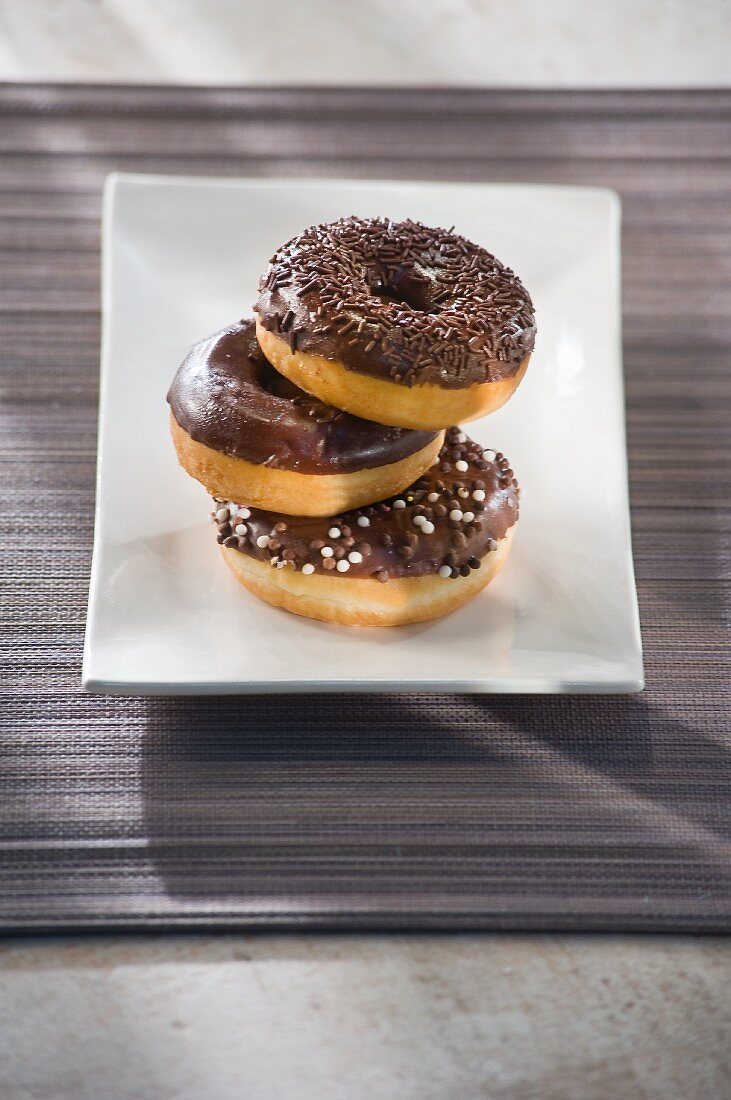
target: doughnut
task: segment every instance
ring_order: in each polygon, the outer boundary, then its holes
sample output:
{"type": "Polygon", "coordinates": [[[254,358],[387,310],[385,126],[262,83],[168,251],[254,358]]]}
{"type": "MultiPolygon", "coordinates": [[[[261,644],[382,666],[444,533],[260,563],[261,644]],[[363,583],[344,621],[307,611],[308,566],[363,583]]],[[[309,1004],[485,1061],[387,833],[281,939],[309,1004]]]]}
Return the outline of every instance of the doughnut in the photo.
{"type": "Polygon", "coordinates": [[[500,453],[485,451],[456,428],[450,428],[438,461],[406,490],[388,500],[326,518],[298,517],[241,506],[231,501],[215,501],[213,516],[225,560],[236,578],[250,591],[271,604],[303,616],[335,623],[365,626],[393,626],[436,618],[462,605],[491,581],[507,559],[518,514],[518,486],[507,459],[500,453]]]}
{"type": "Polygon", "coordinates": [[[493,412],[508,400],[525,374],[537,330],[531,298],[515,274],[484,249],[449,230],[428,228],[417,222],[351,217],[309,228],[275,252],[260,283],[255,309],[258,341],[270,362],[297,386],[325,402],[362,418],[413,429],[436,430],[493,412]]]}
{"type": "Polygon", "coordinates": [[[303,393],[271,366],[258,347],[253,320],[244,320],[221,331],[195,345],[179,369],[168,393],[171,432],[181,466],[214,496],[232,500],[245,500],[251,505],[292,514],[320,516],[354,508],[399,491],[420,476],[433,461],[443,442],[444,433],[405,430],[359,419],[303,393]]]}

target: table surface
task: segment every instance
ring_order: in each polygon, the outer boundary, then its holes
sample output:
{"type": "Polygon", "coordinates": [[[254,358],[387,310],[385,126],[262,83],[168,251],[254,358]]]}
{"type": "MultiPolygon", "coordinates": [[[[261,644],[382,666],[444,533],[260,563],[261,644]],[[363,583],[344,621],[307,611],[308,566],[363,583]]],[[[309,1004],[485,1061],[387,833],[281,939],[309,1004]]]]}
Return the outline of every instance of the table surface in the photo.
{"type": "Polygon", "coordinates": [[[91,5],[88,0],[38,1],[1,0],[0,78],[24,80],[78,80],[218,84],[441,85],[583,87],[708,87],[728,85],[731,59],[727,0],[614,0],[607,4],[588,4],[583,0],[513,0],[507,5],[479,0],[375,0],[347,4],[334,0],[279,0],[267,8],[265,19],[256,0],[157,0],[111,0],[91,5]]]}
{"type": "Polygon", "coordinates": [[[322,1100],[587,1100],[720,1100],[731,1095],[730,942],[711,938],[500,936],[249,936],[98,939],[0,944],[0,1092],[5,1100],[193,1100],[208,1096],[221,1100],[322,1100]]]}
{"type": "MultiPolygon", "coordinates": [[[[25,603],[5,606],[6,720],[3,731],[16,793],[0,810],[16,827],[29,772],[13,771],[13,753],[31,754],[51,820],[64,819],[64,780],[71,778],[93,824],[99,803],[77,751],[64,755],[64,745],[94,730],[112,793],[123,732],[174,734],[180,711],[164,704],[85,700],[77,689],[88,563],[94,444],[99,189],[105,173],[116,168],[186,171],[194,160],[219,174],[340,174],[502,180],[537,179],[617,186],[623,194],[625,238],[625,347],[635,542],[649,690],[627,709],[608,702],[607,725],[592,742],[586,739],[587,704],[568,701],[572,782],[593,790],[599,775],[614,783],[613,732],[637,732],[636,775],[618,802],[670,827],[706,881],[691,876],[691,895],[700,906],[711,892],[710,920],[726,920],[728,825],[725,773],[728,768],[728,457],[723,438],[728,426],[731,250],[729,212],[729,94],[568,95],[342,92],[172,93],[142,89],[127,93],[83,89],[4,89],[2,251],[3,343],[11,370],[2,459],[8,485],[2,545],[25,603]],[[29,536],[40,513],[58,532],[53,567],[40,583],[29,568],[29,536]],[[683,786],[689,761],[703,783],[683,786]],[[171,129],[179,150],[160,149],[171,129]],[[159,123],[161,95],[168,117],[159,123]]],[[[224,1098],[242,1071],[236,1056],[210,1066],[215,1007],[233,998],[235,1028],[281,1027],[291,1081],[302,1049],[315,1086],[342,1081],[347,1032],[372,1031],[370,1043],[354,1047],[366,1081],[386,1095],[403,1095],[397,1082],[410,1081],[414,1096],[447,1094],[437,1066],[468,1065],[465,1094],[505,1096],[534,1096],[544,1060],[552,1057],[557,1096],[578,1070],[588,1098],[633,1090],[640,1096],[722,1095],[728,1091],[728,1031],[722,1003],[729,968],[725,944],[708,941],[605,941],[507,938],[268,940],[233,937],[224,941],[7,945],[2,964],[13,977],[4,1032],[14,1043],[14,1015],[48,1028],[49,1051],[66,1049],[68,1092],[84,1097],[72,1059],[83,1055],[87,1065],[120,1067],[130,1034],[141,1049],[156,1035],[180,1074],[179,1096],[195,1095],[195,1073],[218,1074],[224,1098]],[[100,1046],[80,1043],[76,1029],[94,1023],[100,1046]],[[198,1036],[189,1061],[179,1057],[180,1039],[198,1036]],[[292,991],[291,1016],[282,1008],[280,976],[292,991]],[[327,1024],[346,1015],[347,1023],[334,1043],[327,1024]],[[306,959],[301,971],[284,965],[287,950],[306,959]],[[518,1054],[509,1065],[501,1045],[508,1037],[518,1054]],[[327,965],[342,949],[349,966],[327,965]],[[134,1022],[131,1033],[120,1027],[120,1014],[134,1022]]],[[[491,736],[510,739],[513,752],[535,751],[548,730],[540,702],[522,701],[489,717],[491,736]]],[[[20,1063],[21,1043],[1,1071],[46,1097],[59,1095],[53,1059],[20,1063]]],[[[148,1058],[117,1079],[117,1095],[154,1095],[146,1073],[162,1097],[166,1072],[148,1058]]],[[[252,1081],[260,1096],[280,1095],[261,1058],[250,1057],[252,1081]]],[[[213,704],[204,728],[233,729],[232,703],[213,704]]],[[[29,804],[22,826],[31,832],[9,837],[6,856],[38,832],[37,815],[29,804]]],[[[58,857],[52,827],[46,835],[46,872],[58,857]]]]}

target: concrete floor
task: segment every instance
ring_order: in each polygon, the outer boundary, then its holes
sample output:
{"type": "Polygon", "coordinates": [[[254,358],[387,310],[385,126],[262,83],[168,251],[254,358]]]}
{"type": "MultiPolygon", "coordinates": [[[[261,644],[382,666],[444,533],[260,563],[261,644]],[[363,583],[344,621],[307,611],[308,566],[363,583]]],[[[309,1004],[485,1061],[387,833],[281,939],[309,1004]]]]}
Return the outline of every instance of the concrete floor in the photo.
{"type": "Polygon", "coordinates": [[[6,941],[0,948],[0,1095],[6,1100],[302,1100],[610,1100],[720,1100],[731,1095],[731,941],[712,937],[452,936],[297,937],[208,936],[6,941]]]}

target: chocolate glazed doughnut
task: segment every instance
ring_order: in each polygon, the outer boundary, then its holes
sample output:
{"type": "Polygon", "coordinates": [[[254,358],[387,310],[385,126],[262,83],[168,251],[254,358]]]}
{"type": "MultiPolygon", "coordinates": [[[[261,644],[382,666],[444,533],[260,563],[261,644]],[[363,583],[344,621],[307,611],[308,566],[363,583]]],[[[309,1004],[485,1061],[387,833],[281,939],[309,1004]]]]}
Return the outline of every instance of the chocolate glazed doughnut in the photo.
{"type": "Polygon", "coordinates": [[[492,580],[507,559],[518,514],[518,484],[504,455],[484,450],[456,428],[451,428],[437,462],[405,492],[382,502],[325,519],[293,517],[266,511],[239,508],[235,503],[217,501],[213,515],[225,558],[238,580],[262,599],[302,616],[350,625],[391,626],[435,618],[463,604],[492,580]]]}
{"type": "Polygon", "coordinates": [[[195,345],[178,371],[168,394],[171,430],[180,463],[189,474],[204,484],[212,495],[278,511],[303,515],[327,515],[391,495],[420,475],[432,463],[443,441],[443,433],[412,431],[365,421],[324,404],[298,389],[275,370],[259,350],[252,319],[231,326],[195,345]]]}
{"type": "Polygon", "coordinates": [[[314,226],[288,242],[274,255],[262,280],[256,308],[258,341],[270,362],[300,388],[337,407],[367,419],[415,429],[437,429],[494,411],[509,399],[525,373],[534,344],[536,328],[531,298],[516,275],[481,247],[449,231],[428,228],[418,223],[349,217],[331,224],[314,226]]]}

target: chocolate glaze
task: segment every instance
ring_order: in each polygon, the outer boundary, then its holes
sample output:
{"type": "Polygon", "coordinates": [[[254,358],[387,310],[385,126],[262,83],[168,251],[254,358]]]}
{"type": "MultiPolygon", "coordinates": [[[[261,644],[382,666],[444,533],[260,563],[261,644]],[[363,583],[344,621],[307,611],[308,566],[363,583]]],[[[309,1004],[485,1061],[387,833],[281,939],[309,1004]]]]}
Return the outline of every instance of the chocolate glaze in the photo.
{"type": "Polygon", "coordinates": [[[175,420],[193,439],[213,449],[256,464],[310,474],[346,473],[396,462],[425,447],[438,433],[387,427],[367,421],[325,405],[298,389],[271,366],[257,344],[253,319],[230,326],[195,345],[176,374],[167,396],[175,420]]]}
{"type": "Polygon", "coordinates": [[[276,567],[300,570],[313,565],[315,573],[385,580],[395,577],[415,577],[442,572],[446,580],[479,567],[484,556],[494,549],[518,518],[518,486],[506,457],[485,450],[452,427],[436,464],[408,489],[394,498],[330,518],[298,517],[243,507],[234,514],[233,505],[216,501],[213,515],[218,525],[218,542],[276,567]],[[347,572],[338,572],[337,561],[348,560],[347,572]],[[423,514],[428,529],[413,520],[423,514]],[[321,549],[331,547],[332,555],[324,558],[321,549]],[[457,509],[463,516],[449,518],[457,509]],[[347,556],[355,552],[356,560],[351,562],[347,556]],[[437,493],[437,500],[427,499],[437,493]]]}
{"type": "Polygon", "coordinates": [[[313,226],[288,242],[273,257],[261,281],[259,297],[254,307],[264,327],[289,343],[290,349],[314,353],[339,362],[349,370],[407,385],[430,383],[447,388],[465,388],[475,383],[492,382],[514,375],[534,345],[536,329],[532,301],[519,279],[486,250],[450,231],[428,228],[418,223],[349,217],[330,224],[313,226]]]}

